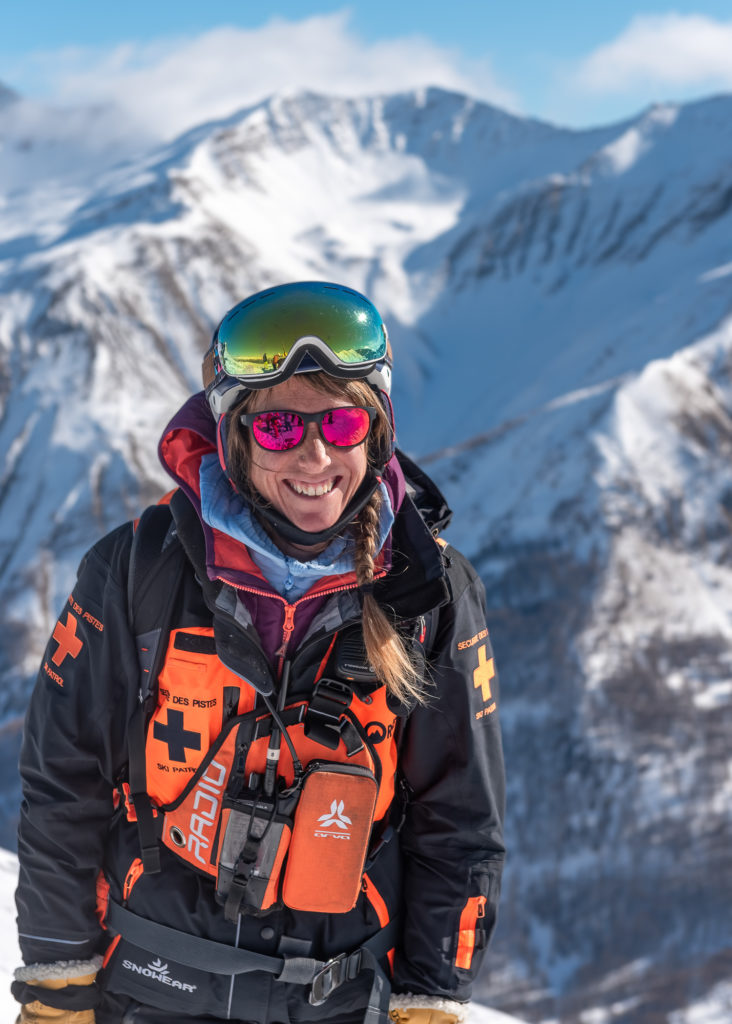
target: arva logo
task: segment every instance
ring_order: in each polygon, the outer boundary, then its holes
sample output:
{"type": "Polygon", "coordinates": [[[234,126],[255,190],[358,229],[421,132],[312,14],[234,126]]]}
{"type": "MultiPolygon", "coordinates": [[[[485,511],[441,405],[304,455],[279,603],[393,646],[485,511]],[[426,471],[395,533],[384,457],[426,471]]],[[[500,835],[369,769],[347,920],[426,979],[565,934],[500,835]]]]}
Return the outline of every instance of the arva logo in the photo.
{"type": "Polygon", "coordinates": [[[338,801],[334,799],[331,804],[330,811],[322,815],[318,819],[319,829],[316,829],[314,835],[318,837],[350,840],[351,836],[347,828],[352,824],[352,820],[344,812],[344,800],[338,801]],[[336,829],[342,831],[323,831],[327,829],[336,829]]]}
{"type": "Polygon", "coordinates": [[[126,959],[122,963],[123,967],[132,972],[143,976],[157,982],[180,990],[184,992],[192,993],[198,987],[171,977],[169,972],[168,965],[164,963],[158,958],[144,966],[143,966],[126,959]]]}

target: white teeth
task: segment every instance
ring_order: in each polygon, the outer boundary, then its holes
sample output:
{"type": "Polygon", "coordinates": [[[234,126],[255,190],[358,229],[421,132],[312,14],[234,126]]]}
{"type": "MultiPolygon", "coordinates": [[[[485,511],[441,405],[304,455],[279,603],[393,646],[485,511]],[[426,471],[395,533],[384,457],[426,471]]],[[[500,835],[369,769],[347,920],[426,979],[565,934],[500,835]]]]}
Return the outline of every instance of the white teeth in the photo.
{"type": "Polygon", "coordinates": [[[294,482],[290,482],[290,485],[296,493],[308,496],[318,496],[326,494],[330,492],[334,485],[334,479],[327,483],[314,486],[304,486],[294,482]]]}

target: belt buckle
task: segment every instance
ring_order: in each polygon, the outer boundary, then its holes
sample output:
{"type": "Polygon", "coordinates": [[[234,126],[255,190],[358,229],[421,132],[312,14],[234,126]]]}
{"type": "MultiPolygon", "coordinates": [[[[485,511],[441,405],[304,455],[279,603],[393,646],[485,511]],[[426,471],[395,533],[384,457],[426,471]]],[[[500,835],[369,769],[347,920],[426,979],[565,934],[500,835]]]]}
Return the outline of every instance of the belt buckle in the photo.
{"type": "Polygon", "coordinates": [[[309,1003],[315,1007],[324,1003],[329,996],[344,980],[343,968],[346,960],[346,954],[342,954],[325,963],[313,979],[309,996],[309,1003]]]}

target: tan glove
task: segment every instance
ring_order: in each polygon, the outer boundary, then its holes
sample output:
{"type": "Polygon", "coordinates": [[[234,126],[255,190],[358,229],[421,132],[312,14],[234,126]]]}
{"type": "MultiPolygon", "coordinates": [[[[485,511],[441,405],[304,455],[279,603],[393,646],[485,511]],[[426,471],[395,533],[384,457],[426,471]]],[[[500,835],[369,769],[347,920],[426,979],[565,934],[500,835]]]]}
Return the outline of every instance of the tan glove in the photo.
{"type": "Polygon", "coordinates": [[[394,1009],[389,1013],[390,1020],[398,1024],[458,1024],[458,1017],[453,1014],[445,1012],[439,1009],[419,1008],[413,1007],[406,1010],[394,1009]]]}
{"type": "MultiPolygon", "coordinates": [[[[35,965],[16,971],[16,978],[34,986],[52,990],[59,990],[69,986],[85,986],[93,984],[96,977],[98,963],[94,961],[87,961],[82,964],[76,961],[80,968],[90,968],[84,973],[69,977],[65,976],[70,965],[63,963],[51,965],[35,965]],[[39,976],[35,976],[34,970],[37,966],[39,976]]],[[[22,1006],[20,1016],[15,1024],[95,1024],[95,1010],[80,1010],[56,1009],[36,1000],[22,1006]]]]}
{"type": "Polygon", "coordinates": [[[462,1003],[442,997],[411,993],[391,993],[388,1019],[396,1024],[466,1024],[469,1007],[469,1003],[462,1003]]]}

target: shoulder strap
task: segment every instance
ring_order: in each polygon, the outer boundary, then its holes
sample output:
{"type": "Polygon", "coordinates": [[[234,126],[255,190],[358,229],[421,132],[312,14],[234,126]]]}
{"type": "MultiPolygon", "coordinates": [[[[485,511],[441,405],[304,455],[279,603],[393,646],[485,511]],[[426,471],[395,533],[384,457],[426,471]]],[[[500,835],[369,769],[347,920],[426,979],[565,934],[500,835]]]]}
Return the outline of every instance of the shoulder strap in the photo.
{"type": "Polygon", "coordinates": [[[137,821],[144,872],[153,873],[160,871],[160,859],[153,808],[147,790],[145,747],[148,720],[157,680],[172,623],[172,616],[186,561],[185,554],[175,535],[171,511],[167,504],[147,507],[138,521],[132,544],[128,577],[128,618],[137,649],[140,668],[139,700],[129,724],[128,737],[128,762],[130,801],[137,821]]]}
{"type": "Polygon", "coordinates": [[[130,555],[127,592],[128,606],[128,619],[135,635],[138,631],[140,597],[143,591],[143,586],[161,555],[172,531],[173,522],[171,510],[168,504],[150,506],[144,510],[136,524],[130,555]]]}

